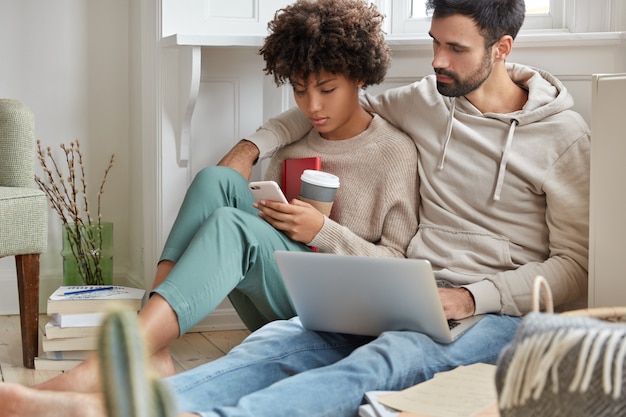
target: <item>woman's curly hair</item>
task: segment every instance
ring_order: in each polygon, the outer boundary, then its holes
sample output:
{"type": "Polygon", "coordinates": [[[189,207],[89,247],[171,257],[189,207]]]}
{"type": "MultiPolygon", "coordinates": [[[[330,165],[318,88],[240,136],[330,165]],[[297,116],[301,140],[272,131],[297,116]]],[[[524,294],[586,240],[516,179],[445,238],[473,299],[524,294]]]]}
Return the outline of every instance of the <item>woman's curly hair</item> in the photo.
{"type": "Polygon", "coordinates": [[[266,62],[265,73],[273,76],[276,84],[280,85],[298,78],[306,80],[312,74],[318,74],[323,71],[342,75],[349,79],[364,82],[364,87],[382,82],[390,62],[390,49],[385,40],[382,28],[383,15],[379,13],[374,5],[366,5],[363,0],[298,0],[293,4],[277,11],[273,20],[268,23],[269,34],[259,52],[266,62]]]}

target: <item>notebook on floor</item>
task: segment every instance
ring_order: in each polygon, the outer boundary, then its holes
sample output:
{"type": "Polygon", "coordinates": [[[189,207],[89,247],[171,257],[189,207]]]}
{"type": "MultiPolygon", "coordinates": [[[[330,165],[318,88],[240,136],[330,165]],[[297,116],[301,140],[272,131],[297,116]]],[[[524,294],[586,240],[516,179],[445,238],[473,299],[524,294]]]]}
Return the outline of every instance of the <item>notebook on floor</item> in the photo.
{"type": "Polygon", "coordinates": [[[309,252],[276,251],[274,255],[285,284],[304,327],[311,330],[377,336],[386,330],[410,330],[424,333],[440,343],[451,343],[484,316],[476,316],[449,323],[445,316],[430,263],[426,260],[354,256],[309,252]]]}

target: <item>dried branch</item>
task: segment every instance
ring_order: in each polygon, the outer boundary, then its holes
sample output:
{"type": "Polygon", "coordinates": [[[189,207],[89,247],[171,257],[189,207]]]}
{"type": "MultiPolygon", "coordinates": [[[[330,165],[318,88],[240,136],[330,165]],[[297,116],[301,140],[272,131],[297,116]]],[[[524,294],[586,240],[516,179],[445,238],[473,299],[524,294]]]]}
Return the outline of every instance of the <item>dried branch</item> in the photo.
{"type": "Polygon", "coordinates": [[[77,261],[78,268],[85,284],[102,284],[102,272],[100,266],[100,261],[102,257],[102,225],[101,200],[107,178],[114,163],[114,153],[106,169],[97,194],[97,222],[94,222],[90,213],[87,192],[86,172],[79,140],[70,143],[68,147],[62,143],[60,147],[64,153],[64,159],[65,165],[62,169],[53,156],[50,147],[43,151],[40,140],[37,140],[37,156],[45,174],[44,178],[35,175],[35,180],[38,186],[46,195],[52,207],[60,217],[73,254],[77,261]]]}

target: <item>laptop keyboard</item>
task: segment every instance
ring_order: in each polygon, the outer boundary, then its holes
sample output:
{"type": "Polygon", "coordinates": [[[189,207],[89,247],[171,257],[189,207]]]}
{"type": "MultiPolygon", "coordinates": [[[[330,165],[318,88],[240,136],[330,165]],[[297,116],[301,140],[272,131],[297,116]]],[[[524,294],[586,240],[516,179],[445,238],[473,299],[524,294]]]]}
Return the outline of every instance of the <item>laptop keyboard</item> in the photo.
{"type": "Polygon", "coordinates": [[[448,320],[449,329],[451,330],[460,324],[460,322],[455,320],[449,319],[451,320],[448,320]]]}

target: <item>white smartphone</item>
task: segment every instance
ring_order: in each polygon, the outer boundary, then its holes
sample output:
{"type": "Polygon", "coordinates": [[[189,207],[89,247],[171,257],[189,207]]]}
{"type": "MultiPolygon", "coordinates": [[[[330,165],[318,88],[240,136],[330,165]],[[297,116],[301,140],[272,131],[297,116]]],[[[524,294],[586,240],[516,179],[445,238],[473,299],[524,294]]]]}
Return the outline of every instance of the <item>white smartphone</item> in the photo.
{"type": "Polygon", "coordinates": [[[257,201],[262,200],[268,200],[289,203],[282,191],[278,185],[275,181],[256,181],[249,183],[249,188],[252,193],[257,201]]]}

